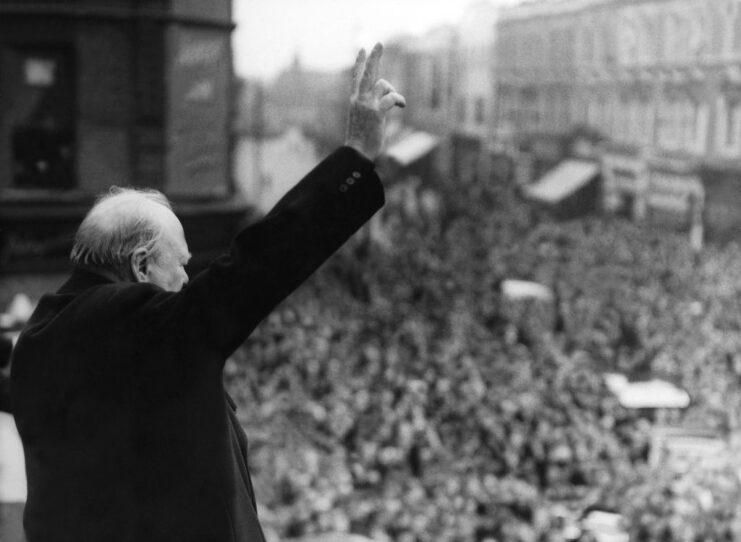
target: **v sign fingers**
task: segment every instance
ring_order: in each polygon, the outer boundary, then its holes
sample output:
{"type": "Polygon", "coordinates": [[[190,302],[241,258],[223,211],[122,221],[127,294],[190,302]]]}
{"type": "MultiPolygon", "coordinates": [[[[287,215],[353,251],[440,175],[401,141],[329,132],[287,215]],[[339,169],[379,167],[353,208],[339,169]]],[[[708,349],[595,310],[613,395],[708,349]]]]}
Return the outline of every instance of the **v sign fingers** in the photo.
{"type": "Polygon", "coordinates": [[[365,93],[371,91],[378,77],[380,60],[383,52],[383,47],[381,43],[377,43],[372,50],[365,65],[365,69],[359,87],[360,93],[365,93]]]}
{"type": "Polygon", "coordinates": [[[379,78],[379,65],[383,50],[382,44],[377,43],[367,58],[364,50],[360,51],[356,59],[353,69],[353,85],[350,103],[345,143],[370,159],[375,159],[379,154],[383,144],[386,115],[394,106],[405,107],[405,100],[388,81],[379,78]]]}
{"type": "Polygon", "coordinates": [[[400,94],[394,91],[383,96],[380,101],[379,107],[382,112],[387,112],[395,106],[403,108],[407,105],[404,97],[400,94]]]}
{"type": "Polygon", "coordinates": [[[360,85],[360,79],[364,69],[366,60],[366,52],[364,48],[361,48],[357,56],[352,72],[352,82],[351,95],[356,95],[359,93],[360,85]]]}

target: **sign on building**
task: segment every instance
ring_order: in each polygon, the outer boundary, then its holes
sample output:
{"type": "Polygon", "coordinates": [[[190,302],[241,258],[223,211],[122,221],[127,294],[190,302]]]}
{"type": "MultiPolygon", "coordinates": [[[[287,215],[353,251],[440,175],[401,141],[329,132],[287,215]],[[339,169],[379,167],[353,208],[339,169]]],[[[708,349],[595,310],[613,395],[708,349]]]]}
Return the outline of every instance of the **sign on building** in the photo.
{"type": "Polygon", "coordinates": [[[645,160],[640,156],[616,153],[605,153],[602,159],[603,190],[604,206],[607,211],[618,213],[637,219],[643,219],[645,215],[645,206],[648,181],[648,173],[645,160]]]}
{"type": "Polygon", "coordinates": [[[170,31],[170,49],[169,71],[172,84],[169,89],[169,114],[171,121],[168,127],[169,152],[168,159],[168,193],[178,193],[203,196],[222,196],[229,192],[228,131],[229,89],[231,70],[229,35],[219,30],[204,28],[191,28],[174,26],[170,31]]]}
{"type": "Polygon", "coordinates": [[[704,190],[698,175],[658,169],[650,172],[647,204],[650,208],[689,216],[694,202],[701,201],[704,197],[704,190]]]}

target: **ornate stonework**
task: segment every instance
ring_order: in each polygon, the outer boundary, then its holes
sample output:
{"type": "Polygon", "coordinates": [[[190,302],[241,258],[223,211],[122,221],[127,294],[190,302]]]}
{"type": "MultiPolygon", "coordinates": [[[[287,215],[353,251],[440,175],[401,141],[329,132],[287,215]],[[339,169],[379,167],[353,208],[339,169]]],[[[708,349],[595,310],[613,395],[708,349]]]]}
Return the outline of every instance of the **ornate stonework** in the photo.
{"type": "Polygon", "coordinates": [[[741,139],[734,136],[737,122],[741,131],[741,116],[733,114],[734,102],[727,97],[741,91],[741,2],[734,0],[564,0],[553,2],[532,2],[504,10],[499,19],[497,46],[497,90],[506,96],[498,101],[497,120],[512,122],[520,134],[544,132],[564,133],[583,121],[615,142],[648,146],[655,152],[681,153],[701,159],[717,157],[741,159],[741,139]],[[565,114],[550,114],[550,110],[563,107],[563,101],[551,90],[556,81],[572,101],[565,114]],[[654,126],[648,126],[647,118],[655,119],[654,126]]]}

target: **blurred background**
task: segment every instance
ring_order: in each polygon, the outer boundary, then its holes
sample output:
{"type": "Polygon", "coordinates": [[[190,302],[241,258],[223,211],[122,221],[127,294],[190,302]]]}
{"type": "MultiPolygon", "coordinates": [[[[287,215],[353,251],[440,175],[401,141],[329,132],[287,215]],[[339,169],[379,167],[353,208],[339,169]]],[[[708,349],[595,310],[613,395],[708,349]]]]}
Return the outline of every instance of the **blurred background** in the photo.
{"type": "Polygon", "coordinates": [[[376,162],[387,188],[387,205],[364,229],[268,318],[226,364],[225,385],[236,401],[251,444],[250,465],[268,539],[405,541],[741,541],[741,314],[741,184],[741,3],[737,0],[532,0],[528,1],[250,0],[0,0],[0,486],[0,541],[22,540],[20,520],[25,494],[22,456],[7,399],[10,345],[41,295],[59,286],[69,271],[68,254],[75,229],[97,194],[114,184],[156,187],[172,198],[194,255],[191,274],[223,250],[239,227],[255,220],[326,154],[342,143],[352,64],[358,49],[383,41],[382,75],[407,97],[408,108],[392,112],[384,154],[376,162]]]}

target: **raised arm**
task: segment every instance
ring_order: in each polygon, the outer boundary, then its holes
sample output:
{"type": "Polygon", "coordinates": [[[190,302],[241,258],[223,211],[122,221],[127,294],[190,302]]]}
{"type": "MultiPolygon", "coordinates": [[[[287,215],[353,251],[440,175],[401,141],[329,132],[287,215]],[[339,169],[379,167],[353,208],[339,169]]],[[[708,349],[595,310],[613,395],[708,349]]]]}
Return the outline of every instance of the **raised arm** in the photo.
{"type": "Polygon", "coordinates": [[[284,196],[264,218],[241,231],[234,240],[229,253],[216,260],[181,292],[174,295],[176,302],[165,304],[177,308],[183,334],[201,333],[227,356],[240,345],[259,322],[280,302],[305,280],[382,206],[384,201],[383,189],[372,162],[381,151],[385,118],[388,111],[395,105],[404,106],[404,100],[389,83],[378,77],[382,46],[377,44],[367,59],[363,50],[358,55],[353,72],[353,85],[349,109],[346,144],[325,159],[284,196]]]}

